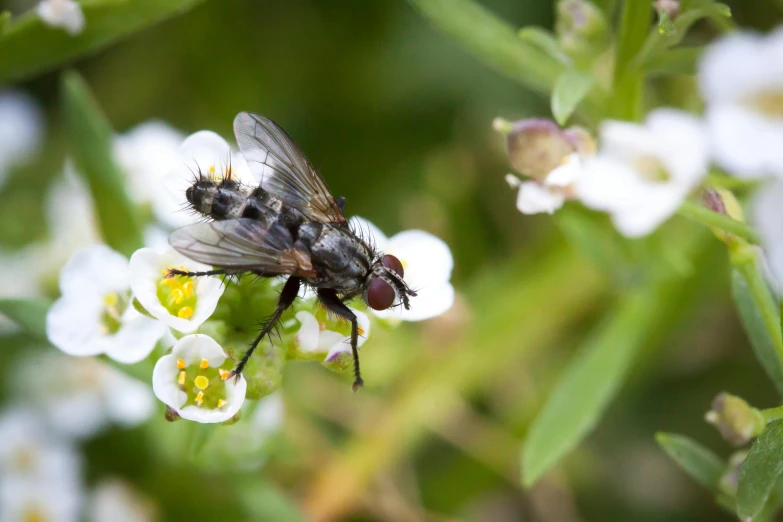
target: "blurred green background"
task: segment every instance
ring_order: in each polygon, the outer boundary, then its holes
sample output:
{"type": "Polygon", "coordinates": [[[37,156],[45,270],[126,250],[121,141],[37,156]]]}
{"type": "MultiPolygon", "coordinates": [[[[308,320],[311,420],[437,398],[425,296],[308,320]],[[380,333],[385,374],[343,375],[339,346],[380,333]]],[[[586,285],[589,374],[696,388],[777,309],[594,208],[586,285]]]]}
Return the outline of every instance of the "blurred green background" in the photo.
{"type": "MultiPolygon", "coordinates": [[[[287,495],[313,519],[369,520],[694,521],[732,520],[658,449],[653,434],[659,430],[687,433],[724,456],[730,451],[703,418],[713,396],[725,388],[764,408],[774,406],[774,392],[754,358],[731,306],[725,248],[708,235],[672,290],[654,305],[668,307],[624,387],[593,435],[531,491],[520,488],[519,451],[528,427],[565,364],[622,291],[585,250],[562,235],[561,218],[521,216],[502,177],[509,171],[501,137],[491,130],[492,118],[548,117],[548,101],[481,64],[401,0],[252,1],[213,0],[72,64],[83,74],[117,133],[150,119],[163,119],[186,133],[210,128],[230,139],[232,118],[239,111],[255,111],[278,121],[297,140],[336,194],[347,197],[347,213],[365,216],[389,234],[414,227],[431,231],[449,243],[455,258],[454,283],[460,295],[454,309],[442,318],[377,334],[362,357],[368,389],[354,396],[345,381],[315,364],[290,364],[284,377],[285,424],[262,471],[251,473],[165,458],[165,430],[185,429],[159,420],[151,427],[112,431],[86,444],[88,482],[106,474],[127,478],[157,505],[159,520],[274,520],[268,509],[287,495]]],[[[49,235],[42,216],[46,189],[61,172],[66,149],[60,125],[59,70],[13,86],[31,93],[46,108],[47,150],[31,167],[16,170],[0,196],[0,243],[9,251],[49,235]]],[[[516,27],[553,25],[553,6],[548,1],[485,0],[481,3],[516,27]]],[[[729,1],[737,24],[766,30],[775,26],[783,14],[772,2],[729,1]]],[[[22,333],[3,338],[4,353],[21,353],[40,345],[22,333]]],[[[675,218],[671,230],[692,232],[691,224],[675,218]]],[[[0,7],[17,11],[27,3],[0,1],[0,7]]],[[[697,26],[694,38],[710,38],[709,27],[697,26]]],[[[676,79],[656,84],[656,90],[676,89],[676,79]]]]}

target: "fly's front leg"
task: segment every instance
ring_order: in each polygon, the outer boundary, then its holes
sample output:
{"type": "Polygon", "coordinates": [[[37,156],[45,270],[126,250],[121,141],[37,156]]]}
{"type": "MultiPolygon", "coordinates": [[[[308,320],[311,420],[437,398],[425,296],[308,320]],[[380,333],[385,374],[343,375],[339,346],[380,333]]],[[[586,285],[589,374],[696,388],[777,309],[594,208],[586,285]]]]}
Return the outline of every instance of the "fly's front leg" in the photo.
{"type": "Polygon", "coordinates": [[[358,350],[358,323],[356,315],[340,300],[336,292],[331,289],[318,289],[318,296],[324,306],[330,311],[351,322],[351,337],[350,341],[354,363],[354,371],[355,379],[352,387],[354,392],[363,387],[364,383],[361,377],[358,350]]]}
{"type": "Polygon", "coordinates": [[[268,335],[275,326],[286,309],[290,307],[294,302],[300,289],[301,279],[290,275],[281,292],[276,309],[243,356],[239,363],[231,373],[238,378],[241,374],[250,357],[255,349],[267,334],[268,335]]]}

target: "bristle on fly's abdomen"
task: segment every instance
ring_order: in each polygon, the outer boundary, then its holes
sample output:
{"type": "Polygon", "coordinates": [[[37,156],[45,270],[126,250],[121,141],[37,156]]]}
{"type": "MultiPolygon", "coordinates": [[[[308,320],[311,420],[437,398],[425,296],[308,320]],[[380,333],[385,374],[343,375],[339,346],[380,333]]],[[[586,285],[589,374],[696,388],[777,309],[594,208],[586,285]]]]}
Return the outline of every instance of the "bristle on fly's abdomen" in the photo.
{"type": "Polygon", "coordinates": [[[221,179],[215,180],[202,178],[195,181],[186,191],[186,198],[195,211],[207,217],[217,220],[235,219],[242,216],[249,197],[253,194],[254,188],[243,184],[233,179],[221,179]]]}

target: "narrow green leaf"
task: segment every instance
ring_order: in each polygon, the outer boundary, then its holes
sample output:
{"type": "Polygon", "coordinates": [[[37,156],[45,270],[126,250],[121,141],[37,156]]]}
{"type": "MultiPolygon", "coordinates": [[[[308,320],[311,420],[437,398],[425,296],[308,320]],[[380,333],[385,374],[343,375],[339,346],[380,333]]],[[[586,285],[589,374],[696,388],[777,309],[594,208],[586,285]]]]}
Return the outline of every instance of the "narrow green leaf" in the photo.
{"type": "Polygon", "coordinates": [[[134,209],[126,194],[125,188],[124,175],[114,162],[112,150],[112,130],[83,79],[75,72],[65,73],[62,88],[64,116],[70,151],[80,174],[84,176],[91,190],[103,237],[107,244],[116,250],[128,256],[142,245],[141,229],[134,209]]]}
{"type": "Polygon", "coordinates": [[[522,453],[522,477],[524,486],[531,486],[593,428],[624,380],[631,363],[658,318],[656,308],[661,305],[658,298],[650,291],[640,291],[626,298],[615,312],[600,326],[593,336],[570,363],[536,419],[532,425],[522,453]]]}
{"type": "Polygon", "coordinates": [[[302,522],[306,520],[304,516],[288,495],[267,481],[263,480],[256,480],[252,481],[241,481],[239,488],[239,497],[248,516],[253,520],[270,520],[290,522],[302,522]]]}
{"type": "Polygon", "coordinates": [[[62,30],[45,25],[35,11],[31,10],[12,20],[0,36],[0,83],[16,81],[45,72],[85,54],[96,51],[126,36],[188,10],[204,0],[95,0],[82,2],[82,7],[86,20],[84,33],[73,36],[62,30]]]}
{"type": "Polygon", "coordinates": [[[24,330],[31,335],[43,341],[47,341],[46,328],[46,316],[50,303],[38,300],[4,299],[0,299],[0,314],[4,315],[13,321],[24,330]]]}
{"type": "Polygon", "coordinates": [[[540,27],[530,26],[519,30],[518,35],[522,40],[533,44],[538,47],[551,57],[566,65],[570,64],[571,60],[561,49],[558,41],[552,33],[540,27]]]}
{"type": "Polygon", "coordinates": [[[571,115],[593,86],[594,81],[591,75],[582,72],[575,69],[571,69],[563,73],[557,80],[555,84],[551,99],[551,109],[554,117],[558,124],[564,126],[571,115]]]}
{"type": "Polygon", "coordinates": [[[706,488],[713,492],[717,490],[722,475],[726,468],[726,464],[720,458],[697,442],[685,436],[667,433],[656,433],[656,441],[669,456],[689,475],[706,488]]]}
{"type": "MultiPolygon", "coordinates": [[[[759,302],[755,299],[747,280],[737,269],[732,272],[732,296],[744,329],[750,341],[752,347],[757,358],[768,375],[775,385],[779,393],[783,396],[783,368],[780,363],[779,350],[783,350],[783,340],[780,335],[779,328],[776,336],[774,332],[771,333],[764,318],[764,314],[759,302]]],[[[772,294],[767,289],[763,288],[768,294],[768,299],[773,301],[767,303],[764,307],[773,310],[777,310],[772,294]]]]}
{"type": "MultiPolygon", "coordinates": [[[[458,41],[484,63],[513,79],[525,87],[547,94],[551,92],[557,79],[565,68],[562,63],[541,51],[538,46],[519,38],[516,33],[515,29],[473,0],[408,0],[421,14],[427,18],[438,28],[458,41]]],[[[596,90],[590,93],[581,109],[586,113],[594,115],[603,108],[604,100],[601,93],[596,90]]]]}
{"type": "Polygon", "coordinates": [[[195,459],[207,443],[213,436],[216,425],[192,422],[190,428],[188,447],[190,458],[195,459]]]}
{"type": "Polygon", "coordinates": [[[695,75],[697,68],[697,63],[704,51],[705,47],[701,46],[695,46],[691,47],[680,47],[666,51],[650,58],[644,65],[644,70],[648,75],[657,76],[678,74],[685,75],[695,75]]]}
{"type": "Polygon", "coordinates": [[[783,473],[783,421],[777,421],[770,424],[753,444],[746,460],[740,469],[737,496],[737,514],[742,519],[752,519],[761,513],[776,483],[783,473]]]}

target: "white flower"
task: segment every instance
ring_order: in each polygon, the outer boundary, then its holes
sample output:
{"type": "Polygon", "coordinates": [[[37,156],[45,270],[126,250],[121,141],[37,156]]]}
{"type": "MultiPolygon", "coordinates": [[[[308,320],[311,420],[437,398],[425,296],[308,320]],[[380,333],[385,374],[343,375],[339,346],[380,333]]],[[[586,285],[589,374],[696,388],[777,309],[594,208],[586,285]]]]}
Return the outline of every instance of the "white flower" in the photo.
{"type": "Polygon", "coordinates": [[[757,189],[750,204],[752,220],[760,235],[766,258],[770,271],[778,283],[783,283],[783,180],[774,180],[764,184],[757,189]]]}
{"type": "Polygon", "coordinates": [[[765,36],[743,31],[732,32],[711,46],[702,58],[699,69],[699,82],[701,91],[706,103],[705,117],[711,143],[711,151],[717,163],[734,174],[745,177],[756,177],[768,175],[783,176],[783,69],[780,58],[783,54],[783,28],[765,36]]]}
{"type": "Polygon", "coordinates": [[[149,313],[170,327],[181,332],[188,333],[195,331],[213,313],[224,290],[221,279],[214,276],[201,277],[169,276],[167,271],[172,268],[190,271],[206,271],[212,268],[188,259],[170,248],[163,252],[149,248],[144,248],[136,251],[132,256],[130,262],[130,285],[136,298],[149,313]]]}
{"type": "Polygon", "coordinates": [[[410,288],[416,291],[418,295],[410,298],[410,311],[400,306],[381,311],[371,310],[376,316],[389,319],[398,319],[408,321],[420,321],[440,315],[450,309],[453,304],[455,296],[454,289],[450,282],[450,278],[453,267],[453,259],[450,249],[442,240],[427,232],[419,230],[403,231],[388,239],[380,230],[367,220],[354,215],[350,221],[351,226],[363,237],[373,243],[380,252],[396,256],[402,263],[404,270],[404,279],[410,288]]]}
{"type": "Polygon", "coordinates": [[[707,145],[700,122],[690,114],[670,109],[658,109],[649,114],[644,125],[615,121],[604,122],[600,129],[600,149],[596,156],[585,158],[583,173],[575,185],[577,197],[588,207],[610,213],[614,224],[621,233],[629,237],[639,237],[650,233],[675,212],[688,194],[706,174],[708,163],[707,145]]]}
{"type": "Polygon", "coordinates": [[[92,522],[150,522],[156,519],[154,506],[151,501],[132,488],[131,485],[119,479],[108,479],[101,482],[90,495],[86,518],[92,522]]]}
{"type": "Polygon", "coordinates": [[[506,174],[506,182],[513,188],[519,188],[517,200],[517,208],[524,214],[548,213],[553,214],[555,210],[561,208],[565,201],[573,191],[572,186],[582,174],[582,164],[579,153],[570,153],[563,164],[554,169],[541,181],[533,180],[524,182],[512,174],[506,174]]]}
{"type": "Polygon", "coordinates": [[[175,200],[162,186],[172,172],[185,164],[180,149],[185,135],[162,121],[149,121],[135,127],[126,133],[116,137],[114,143],[114,152],[118,162],[127,175],[130,196],[138,203],[149,203],[156,218],[171,227],[178,227],[192,222],[192,217],[182,210],[181,199],[185,192],[178,194],[180,199],[175,200]]]}
{"type": "Polygon", "coordinates": [[[236,379],[229,370],[222,368],[229,358],[219,344],[210,337],[202,334],[192,334],[184,337],[177,342],[172,349],[172,353],[163,357],[156,363],[153,373],[153,390],[158,399],[169,406],[182,418],[203,423],[218,423],[231,419],[239,410],[245,398],[247,383],[243,375],[236,379]]]}
{"type": "Polygon", "coordinates": [[[37,12],[45,24],[54,27],[64,28],[71,35],[78,35],[84,30],[85,22],[85,18],[83,13],[79,4],[73,0],[42,0],[37,7],[37,12]]]}
{"type": "Polygon", "coordinates": [[[33,99],[20,91],[4,90],[0,89],[0,184],[5,181],[8,172],[8,168],[31,157],[36,151],[40,145],[43,128],[43,119],[40,109],[33,99]]]}
{"type": "MultiPolygon", "coordinates": [[[[198,175],[215,179],[221,179],[227,176],[245,184],[256,185],[258,180],[254,179],[244,158],[238,151],[232,149],[228,142],[212,131],[198,131],[185,139],[181,144],[179,150],[179,159],[176,167],[166,176],[163,186],[172,209],[182,209],[187,202],[185,192],[198,175]]],[[[194,221],[193,216],[188,216],[186,212],[177,211],[172,213],[172,218],[168,221],[175,226],[183,225],[194,221]]]]}
{"type": "Polygon", "coordinates": [[[129,263],[123,256],[103,245],[97,245],[77,252],[61,271],[60,282],[61,296],[52,306],[47,315],[47,334],[51,342],[62,351],[70,355],[85,356],[104,354],[121,363],[135,363],[147,357],[165,332],[165,325],[141,314],[133,307],[129,281],[129,263]]]}
{"type": "MultiPolygon", "coordinates": [[[[324,361],[332,362],[342,353],[351,355],[350,338],[350,323],[344,321],[346,333],[328,330],[326,320],[319,322],[315,315],[307,311],[298,311],[296,317],[301,325],[295,336],[297,349],[303,354],[326,354],[324,361]]],[[[366,314],[358,310],[349,307],[357,316],[358,329],[359,335],[356,347],[361,347],[370,335],[370,321],[366,314]]]]}
{"type": "Polygon", "coordinates": [[[23,522],[34,521],[57,522],[81,522],[80,514],[83,502],[83,494],[80,488],[56,483],[35,483],[24,481],[7,480],[0,482],[0,522],[23,522]]]}
{"type": "Polygon", "coordinates": [[[14,391],[38,408],[51,426],[60,433],[69,437],[86,438],[99,432],[113,422],[125,427],[131,427],[146,421],[154,412],[154,398],[149,385],[130,377],[102,362],[91,358],[77,358],[65,356],[55,352],[47,352],[39,355],[26,357],[13,372],[14,391]]]}

